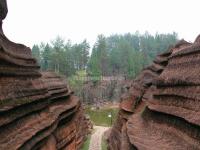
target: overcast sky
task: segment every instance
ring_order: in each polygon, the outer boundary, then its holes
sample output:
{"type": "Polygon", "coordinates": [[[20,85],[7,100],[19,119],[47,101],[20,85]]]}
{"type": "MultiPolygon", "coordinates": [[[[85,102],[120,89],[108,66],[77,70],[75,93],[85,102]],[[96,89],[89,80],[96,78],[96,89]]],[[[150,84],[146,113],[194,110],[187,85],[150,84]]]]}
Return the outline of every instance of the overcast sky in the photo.
{"type": "Polygon", "coordinates": [[[190,41],[194,41],[195,38],[200,32],[199,7],[200,1],[198,0],[8,0],[8,6],[9,12],[7,17],[4,22],[4,32],[12,41],[19,42],[31,47],[34,43],[47,42],[53,39],[58,35],[66,39],[70,39],[74,42],[80,42],[86,38],[90,43],[92,45],[95,41],[98,34],[110,35],[114,33],[126,33],[128,32],[133,33],[137,30],[141,32],[148,31],[152,34],[158,33],[166,33],[175,31],[179,34],[179,38],[184,38],[190,41]]]}

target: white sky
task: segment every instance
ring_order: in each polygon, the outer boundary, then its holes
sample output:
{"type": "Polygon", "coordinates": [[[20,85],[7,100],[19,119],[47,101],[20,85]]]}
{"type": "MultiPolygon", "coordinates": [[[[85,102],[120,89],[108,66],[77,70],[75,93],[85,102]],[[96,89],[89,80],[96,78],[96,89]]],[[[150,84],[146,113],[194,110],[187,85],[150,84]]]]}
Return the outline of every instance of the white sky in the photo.
{"type": "Polygon", "coordinates": [[[9,12],[7,17],[4,21],[4,33],[13,41],[25,44],[31,46],[36,43],[47,42],[53,39],[58,35],[66,39],[70,39],[74,42],[79,42],[86,38],[90,42],[91,46],[95,41],[98,34],[103,34],[107,36],[114,33],[126,33],[128,32],[133,33],[137,30],[139,30],[141,34],[148,30],[151,34],[155,34],[155,32],[166,33],[175,31],[179,34],[179,38],[183,38],[190,41],[194,41],[195,38],[200,32],[199,8],[200,0],[8,0],[8,6],[9,12]]]}

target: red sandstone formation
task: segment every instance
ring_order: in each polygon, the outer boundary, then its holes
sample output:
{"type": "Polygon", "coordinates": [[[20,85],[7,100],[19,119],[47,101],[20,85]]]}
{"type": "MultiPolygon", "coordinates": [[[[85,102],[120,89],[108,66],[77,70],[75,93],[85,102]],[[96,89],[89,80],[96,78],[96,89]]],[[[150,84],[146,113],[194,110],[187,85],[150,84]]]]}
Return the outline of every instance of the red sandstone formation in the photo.
{"type": "MultiPolygon", "coordinates": [[[[14,150],[18,149],[25,150],[55,150],[59,149],[76,150],[80,148],[88,132],[89,121],[85,116],[79,100],[73,94],[68,87],[66,81],[54,73],[48,72],[40,73],[36,60],[32,57],[30,48],[23,45],[14,43],[8,40],[3,33],[1,26],[0,29],[0,71],[0,150],[14,150]]],[[[0,20],[5,19],[7,12],[6,0],[0,0],[0,20]]]]}
{"type": "Polygon", "coordinates": [[[146,105],[147,104],[142,101],[144,95],[144,93],[147,98],[148,96],[146,94],[154,79],[159,76],[159,75],[167,64],[168,58],[171,53],[171,51],[169,51],[157,56],[152,65],[145,68],[139,76],[133,81],[131,85],[127,87],[128,91],[128,93],[124,94],[121,99],[120,110],[118,116],[118,118],[112,129],[110,136],[108,140],[109,144],[109,149],[113,150],[130,149],[133,147],[130,143],[127,132],[127,126],[126,124],[129,119],[131,115],[139,112],[143,110],[146,105]]]}
{"type": "Polygon", "coordinates": [[[200,134],[199,126],[200,124],[198,96],[199,90],[198,84],[199,80],[198,76],[199,74],[199,59],[200,49],[199,36],[196,41],[192,44],[182,40],[177,43],[170,51],[157,56],[152,65],[146,68],[132,84],[129,88],[129,92],[124,96],[123,95],[120,107],[121,109],[119,113],[118,118],[112,129],[110,136],[108,140],[109,144],[109,149],[114,150],[134,149],[143,150],[164,150],[162,149],[170,150],[196,149],[200,149],[200,139],[199,132],[200,134]]]}

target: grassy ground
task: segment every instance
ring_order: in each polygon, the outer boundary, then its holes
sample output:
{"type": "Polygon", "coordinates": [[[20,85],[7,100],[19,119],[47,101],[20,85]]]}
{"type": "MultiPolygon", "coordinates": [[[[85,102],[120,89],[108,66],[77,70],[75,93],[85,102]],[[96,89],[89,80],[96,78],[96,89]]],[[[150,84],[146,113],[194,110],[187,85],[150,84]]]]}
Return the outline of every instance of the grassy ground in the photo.
{"type": "Polygon", "coordinates": [[[91,139],[91,135],[88,135],[87,139],[84,143],[81,149],[82,150],[88,150],[89,148],[90,141],[91,139]]]}
{"type": "Polygon", "coordinates": [[[86,115],[87,113],[90,117],[90,118],[95,125],[100,126],[105,126],[109,127],[112,126],[112,125],[116,119],[117,117],[118,109],[116,108],[104,108],[97,110],[93,110],[89,107],[87,107],[86,110],[86,115]],[[109,116],[107,115],[112,114],[112,118],[107,117],[109,116]]]}

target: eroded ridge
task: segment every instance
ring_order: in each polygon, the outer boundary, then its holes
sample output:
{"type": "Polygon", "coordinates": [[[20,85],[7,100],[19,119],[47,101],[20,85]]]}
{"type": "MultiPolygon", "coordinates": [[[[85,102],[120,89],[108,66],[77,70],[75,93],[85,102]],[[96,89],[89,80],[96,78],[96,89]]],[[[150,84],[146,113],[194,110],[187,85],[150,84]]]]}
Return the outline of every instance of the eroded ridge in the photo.
{"type": "Polygon", "coordinates": [[[170,48],[169,50],[157,56],[156,58],[150,66],[146,67],[132,83],[126,86],[128,92],[121,97],[120,109],[117,120],[112,128],[110,136],[108,140],[109,144],[109,149],[114,150],[127,149],[135,149],[135,147],[130,143],[127,132],[127,126],[126,124],[130,117],[134,114],[136,114],[142,111],[146,106],[146,102],[144,102],[147,98],[151,97],[151,94],[154,89],[154,87],[152,84],[154,80],[155,79],[160,75],[166,66],[168,62],[169,56],[171,55],[172,51],[170,48]]]}
{"type": "Polygon", "coordinates": [[[137,79],[133,81],[132,85],[128,86],[128,92],[122,99],[120,107],[121,109],[119,113],[118,118],[112,129],[112,131],[108,140],[109,144],[109,149],[128,149],[154,150],[167,149],[200,149],[200,141],[199,137],[200,131],[200,120],[199,109],[200,105],[199,100],[199,69],[199,56],[200,50],[199,35],[193,44],[182,40],[181,40],[167,52],[157,56],[152,65],[143,70],[137,79]]]}
{"type": "Polygon", "coordinates": [[[7,11],[7,5],[6,0],[0,0],[0,19],[1,23],[0,30],[0,101],[0,149],[17,150],[15,149],[28,150],[53,150],[66,149],[75,150],[79,149],[84,141],[86,136],[89,132],[88,127],[91,126],[90,122],[84,115],[84,111],[78,98],[74,96],[72,91],[68,87],[66,80],[54,73],[50,72],[41,72],[36,60],[32,57],[30,48],[23,45],[12,42],[4,35],[2,28],[2,20],[6,17],[7,11]]]}

